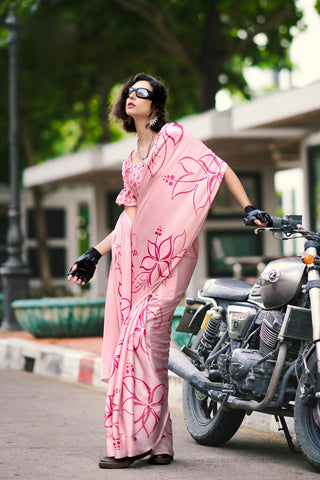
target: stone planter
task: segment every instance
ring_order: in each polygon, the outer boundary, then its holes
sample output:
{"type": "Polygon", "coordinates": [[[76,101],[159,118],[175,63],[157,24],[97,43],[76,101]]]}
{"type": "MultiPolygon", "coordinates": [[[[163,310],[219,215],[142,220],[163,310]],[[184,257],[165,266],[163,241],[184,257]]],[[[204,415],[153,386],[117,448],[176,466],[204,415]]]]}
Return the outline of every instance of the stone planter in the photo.
{"type": "Polygon", "coordinates": [[[28,331],[37,338],[43,338],[84,337],[101,336],[103,332],[104,313],[105,299],[73,298],[44,298],[42,299],[29,299],[15,300],[12,304],[16,318],[22,329],[28,331]]]}
{"type": "MultiPolygon", "coordinates": [[[[103,330],[105,299],[103,298],[96,299],[82,298],[45,298],[41,299],[27,299],[15,300],[12,304],[16,318],[22,329],[28,331],[37,338],[54,338],[81,337],[102,336],[103,330]]],[[[172,322],[172,328],[171,339],[179,348],[188,343],[190,334],[175,331],[176,327],[179,322],[185,307],[179,306],[175,311],[172,322]]]]}

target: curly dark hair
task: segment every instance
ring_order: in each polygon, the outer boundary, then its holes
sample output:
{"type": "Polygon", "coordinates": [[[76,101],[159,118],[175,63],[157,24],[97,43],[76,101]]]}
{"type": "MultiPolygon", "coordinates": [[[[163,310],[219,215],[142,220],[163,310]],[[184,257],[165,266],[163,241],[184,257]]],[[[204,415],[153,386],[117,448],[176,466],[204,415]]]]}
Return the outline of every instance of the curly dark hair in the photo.
{"type": "Polygon", "coordinates": [[[111,117],[116,120],[121,122],[123,129],[127,132],[136,132],[135,122],[134,122],[133,118],[127,115],[125,109],[129,88],[137,82],[143,80],[149,82],[153,90],[154,95],[152,101],[150,118],[154,118],[157,117],[157,121],[153,126],[149,126],[150,129],[158,133],[167,122],[167,113],[165,109],[165,105],[168,93],[168,91],[164,84],[150,75],[142,73],[140,73],[130,78],[123,84],[119,97],[112,108],[111,117]]]}

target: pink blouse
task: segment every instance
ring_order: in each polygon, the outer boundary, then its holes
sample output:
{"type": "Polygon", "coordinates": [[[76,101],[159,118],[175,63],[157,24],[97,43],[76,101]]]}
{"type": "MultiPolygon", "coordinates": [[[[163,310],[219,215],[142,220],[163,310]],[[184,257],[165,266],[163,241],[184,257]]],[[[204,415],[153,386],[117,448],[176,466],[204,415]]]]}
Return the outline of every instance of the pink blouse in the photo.
{"type": "Polygon", "coordinates": [[[116,203],[119,205],[130,206],[137,206],[137,197],[139,190],[141,182],[141,175],[143,167],[143,162],[132,162],[130,154],[124,161],[122,167],[122,173],[124,188],[120,192],[116,199],[116,203]]]}

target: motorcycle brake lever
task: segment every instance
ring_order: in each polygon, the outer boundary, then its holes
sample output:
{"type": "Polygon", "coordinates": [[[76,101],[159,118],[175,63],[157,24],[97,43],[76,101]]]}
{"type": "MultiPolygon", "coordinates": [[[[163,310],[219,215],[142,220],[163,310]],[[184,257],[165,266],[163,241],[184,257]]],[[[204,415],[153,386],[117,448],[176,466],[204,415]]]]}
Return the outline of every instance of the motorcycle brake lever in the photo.
{"type": "Polygon", "coordinates": [[[270,231],[274,229],[271,227],[259,227],[255,229],[254,230],[254,234],[258,234],[264,231],[269,230],[270,230],[270,231]]]}
{"type": "Polygon", "coordinates": [[[299,233],[294,226],[286,224],[278,227],[259,227],[254,230],[254,234],[258,234],[264,231],[277,232],[283,233],[289,235],[291,235],[297,231],[297,233],[299,233]]]}

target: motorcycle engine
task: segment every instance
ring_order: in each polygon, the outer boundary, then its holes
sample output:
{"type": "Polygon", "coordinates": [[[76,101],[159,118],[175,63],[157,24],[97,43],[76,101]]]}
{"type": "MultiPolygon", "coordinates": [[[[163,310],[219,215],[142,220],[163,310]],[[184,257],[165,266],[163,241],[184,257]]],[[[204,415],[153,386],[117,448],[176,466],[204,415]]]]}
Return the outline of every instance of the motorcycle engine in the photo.
{"type": "MultiPolygon", "coordinates": [[[[252,393],[258,398],[264,396],[266,392],[274,369],[277,352],[278,337],[282,324],[284,315],[277,311],[262,311],[259,315],[256,324],[261,323],[259,345],[259,349],[241,348],[237,348],[233,350],[228,360],[230,378],[239,392],[243,394],[252,393]]],[[[224,374],[226,370],[226,366],[224,366],[224,374]]]]}

